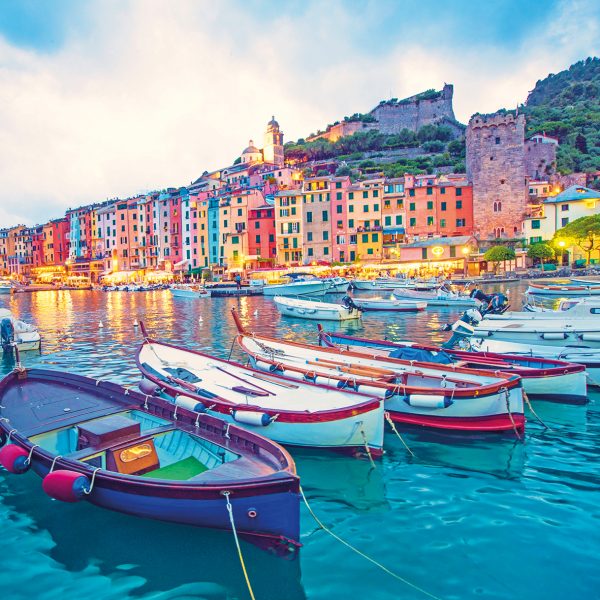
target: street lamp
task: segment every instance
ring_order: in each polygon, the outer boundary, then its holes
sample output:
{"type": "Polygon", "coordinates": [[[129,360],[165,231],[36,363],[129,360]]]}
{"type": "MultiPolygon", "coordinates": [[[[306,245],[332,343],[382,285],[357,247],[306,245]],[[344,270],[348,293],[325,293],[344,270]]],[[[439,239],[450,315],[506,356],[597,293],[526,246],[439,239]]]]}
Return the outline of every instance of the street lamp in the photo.
{"type": "Polygon", "coordinates": [[[468,274],[468,256],[470,252],[470,250],[468,246],[464,246],[461,251],[463,255],[464,274],[465,278],[468,274]]]}
{"type": "Polygon", "coordinates": [[[558,243],[558,245],[560,249],[560,262],[561,266],[563,266],[564,258],[564,249],[566,245],[566,243],[564,240],[560,240],[558,243]]]}

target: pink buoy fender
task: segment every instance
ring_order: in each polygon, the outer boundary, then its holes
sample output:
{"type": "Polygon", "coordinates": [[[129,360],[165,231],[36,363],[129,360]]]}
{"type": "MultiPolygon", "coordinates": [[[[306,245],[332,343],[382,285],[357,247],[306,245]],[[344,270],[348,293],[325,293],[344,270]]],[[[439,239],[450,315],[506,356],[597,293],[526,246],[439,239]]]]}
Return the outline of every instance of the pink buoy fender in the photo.
{"type": "Polygon", "coordinates": [[[76,502],[82,499],[90,490],[90,480],[86,476],[76,472],[67,470],[55,470],[47,475],[43,480],[42,485],[44,492],[52,498],[65,502],[76,502]]]}
{"type": "Polygon", "coordinates": [[[12,444],[8,444],[0,449],[0,463],[8,472],[15,474],[21,474],[26,472],[30,466],[30,461],[29,452],[18,445],[12,444]]]}

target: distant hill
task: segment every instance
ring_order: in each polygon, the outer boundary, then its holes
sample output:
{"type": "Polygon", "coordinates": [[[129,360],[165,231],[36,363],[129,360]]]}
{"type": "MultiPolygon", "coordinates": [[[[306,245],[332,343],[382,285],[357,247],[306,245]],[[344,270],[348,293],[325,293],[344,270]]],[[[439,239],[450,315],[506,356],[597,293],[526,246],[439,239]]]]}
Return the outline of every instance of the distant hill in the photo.
{"type": "Polygon", "coordinates": [[[558,154],[558,170],[563,173],[581,171],[590,172],[600,170],[600,58],[592,57],[574,64],[566,70],[553,74],[537,82],[521,109],[527,116],[527,135],[543,132],[558,139],[560,143],[558,154]]]}

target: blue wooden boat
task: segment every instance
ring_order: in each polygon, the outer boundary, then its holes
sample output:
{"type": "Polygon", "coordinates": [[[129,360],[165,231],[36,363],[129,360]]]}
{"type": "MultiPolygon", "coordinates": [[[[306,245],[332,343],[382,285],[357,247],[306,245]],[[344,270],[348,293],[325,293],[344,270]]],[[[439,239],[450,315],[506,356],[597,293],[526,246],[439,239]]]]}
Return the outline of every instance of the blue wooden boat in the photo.
{"type": "Polygon", "coordinates": [[[0,382],[0,463],[11,473],[19,474],[31,469],[43,478],[42,487],[53,498],[69,502],[85,500],[102,507],[138,516],[190,525],[220,529],[233,529],[228,506],[237,532],[256,543],[287,554],[299,547],[299,482],[292,457],[276,443],[217,418],[130,390],[113,383],[56,371],[31,369],[13,371],[0,382]]]}

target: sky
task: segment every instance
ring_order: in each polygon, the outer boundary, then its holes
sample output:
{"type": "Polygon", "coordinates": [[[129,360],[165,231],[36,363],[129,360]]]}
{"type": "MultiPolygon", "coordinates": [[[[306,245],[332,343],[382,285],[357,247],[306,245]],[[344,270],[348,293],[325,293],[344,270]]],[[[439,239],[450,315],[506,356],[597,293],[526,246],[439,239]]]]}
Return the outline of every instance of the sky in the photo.
{"type": "Polygon", "coordinates": [[[260,148],[267,121],[275,114],[287,141],[296,140],[354,112],[367,112],[383,99],[404,97],[448,83],[454,84],[454,109],[457,118],[465,124],[473,113],[516,107],[539,80],[599,51],[600,3],[596,0],[478,0],[51,0],[0,0],[0,228],[19,223],[30,225],[63,215],[67,208],[189,183],[203,172],[231,164],[252,138],[260,148]]]}

